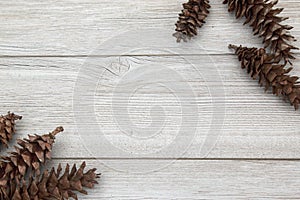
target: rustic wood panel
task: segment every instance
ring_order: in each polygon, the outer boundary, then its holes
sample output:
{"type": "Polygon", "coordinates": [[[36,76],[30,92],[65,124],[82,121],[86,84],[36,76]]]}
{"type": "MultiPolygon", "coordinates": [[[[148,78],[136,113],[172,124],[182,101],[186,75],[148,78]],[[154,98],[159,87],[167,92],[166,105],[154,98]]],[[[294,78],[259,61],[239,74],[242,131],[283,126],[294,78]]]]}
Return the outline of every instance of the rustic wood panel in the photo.
{"type": "MultiPolygon", "coordinates": [[[[234,161],[230,160],[226,161],[218,160],[208,161],[190,160],[178,161],[162,169],[153,172],[136,174],[127,172],[120,172],[108,167],[100,167],[109,163],[117,163],[117,165],[130,168],[138,164],[146,169],[158,163],[166,163],[169,161],[157,160],[102,160],[94,161],[88,160],[87,165],[91,167],[98,167],[103,174],[100,180],[100,184],[96,186],[95,190],[89,190],[89,196],[80,196],[80,199],[300,199],[299,189],[300,169],[299,162],[289,161],[234,161]]],[[[66,163],[66,160],[54,160],[51,165],[56,166],[58,162],[66,163]]],[[[74,162],[80,164],[82,160],[67,160],[71,163],[74,162]]]]}
{"type": "MultiPolygon", "coordinates": [[[[227,47],[229,43],[261,47],[261,39],[252,35],[251,28],[242,25],[242,20],[236,21],[220,1],[212,1],[211,13],[199,34],[192,42],[178,44],[172,36],[175,22],[183,0],[121,1],[70,0],[54,1],[20,0],[0,3],[0,76],[2,83],[0,106],[1,114],[9,110],[25,116],[17,125],[18,132],[15,137],[25,137],[27,133],[41,133],[50,131],[59,125],[65,126],[65,132],[58,136],[53,153],[54,159],[48,166],[55,166],[59,163],[73,162],[80,163],[85,159],[90,167],[97,167],[103,175],[98,186],[93,190],[89,190],[89,196],[80,196],[80,199],[300,199],[299,188],[300,131],[299,124],[300,114],[279,98],[265,92],[240,68],[237,59],[227,47]],[[143,135],[151,138],[136,138],[137,133],[121,129],[130,121],[143,135]],[[197,114],[182,112],[183,104],[197,109],[197,114]],[[137,89],[114,91],[115,86],[121,82],[124,86],[137,89]],[[175,143],[171,143],[180,127],[190,131],[183,132],[175,143]],[[120,108],[126,108],[129,114],[129,119],[125,114],[120,108]],[[162,127],[161,134],[151,135],[162,127]],[[94,106],[90,116],[88,112],[93,102],[94,106]],[[183,88],[188,85],[193,94],[183,88]],[[203,155],[203,145],[209,148],[203,155]],[[173,146],[170,151],[158,151],[173,146]],[[118,102],[112,105],[112,96],[118,102]],[[122,126],[117,123],[125,117],[122,126]],[[190,129],[196,123],[197,130],[190,129]],[[182,119],[187,119],[186,123],[182,124],[182,119]],[[143,87],[146,82],[149,86],[143,87]]],[[[286,8],[281,15],[291,17],[286,23],[296,27],[291,31],[296,38],[300,38],[300,18],[299,14],[300,0],[282,0],[278,5],[286,8]]],[[[297,50],[294,74],[300,76],[299,54],[297,50]]],[[[300,46],[299,40],[295,45],[300,46]]]]}
{"type": "MultiPolygon", "coordinates": [[[[186,154],[179,157],[192,158],[202,157],[199,151],[211,128],[210,124],[223,126],[213,148],[207,156],[211,158],[299,158],[299,120],[300,114],[279,98],[267,93],[241,69],[235,56],[212,56],[213,60],[219,60],[223,63],[216,63],[214,67],[221,80],[211,81],[216,77],[212,76],[206,80],[201,75],[211,62],[206,55],[200,56],[188,56],[187,58],[190,62],[200,64],[193,68],[178,56],[129,56],[121,58],[133,63],[129,72],[140,68],[147,67],[149,62],[154,66],[159,66],[163,63],[174,71],[184,75],[183,82],[189,83],[195,94],[193,102],[198,106],[198,124],[192,144],[186,154]],[[216,85],[224,90],[225,97],[213,93],[216,85]],[[223,116],[224,120],[211,121],[214,113],[223,116]],[[213,110],[214,106],[219,106],[220,110],[213,110]]],[[[84,65],[86,58],[1,58],[0,63],[0,76],[3,83],[3,97],[1,101],[1,110],[5,111],[10,110],[25,116],[18,124],[19,136],[29,133],[47,132],[59,125],[65,126],[66,130],[59,138],[54,153],[54,157],[82,157],[89,156],[80,137],[87,133],[83,131],[79,133],[76,125],[84,125],[85,122],[76,120],[73,107],[74,89],[80,67],[84,65]]],[[[133,123],[139,127],[146,127],[151,124],[150,107],[160,105],[166,109],[165,117],[170,122],[164,130],[172,130],[165,133],[167,138],[178,131],[178,124],[183,127],[188,126],[180,122],[183,117],[192,120],[190,114],[178,112],[182,107],[168,90],[163,90],[159,87],[149,87],[136,93],[132,98],[132,102],[127,104],[121,93],[115,94],[121,105],[128,108],[133,123]]],[[[124,113],[113,114],[111,107],[112,102],[111,97],[113,91],[115,75],[108,74],[99,76],[100,81],[95,93],[95,113],[98,121],[92,121],[86,127],[88,131],[89,125],[101,124],[101,129],[94,130],[95,138],[104,134],[113,138],[115,143],[109,148],[124,147],[126,140],[118,140],[124,135],[113,119],[122,117],[124,113]]],[[[109,154],[110,150],[103,148],[96,157],[178,157],[172,151],[165,154],[146,155],[131,153],[109,154]]],[[[169,144],[158,138],[148,142],[148,148],[153,149],[169,144]]],[[[97,64],[100,60],[107,62],[107,58],[91,58],[89,63],[93,62],[97,64]]],[[[177,146],[185,146],[187,141],[176,143],[177,146]]],[[[93,102],[83,102],[82,109],[93,102]]],[[[294,74],[300,74],[299,68],[295,67],[294,74]]],[[[178,96],[182,91],[173,91],[178,96]]],[[[119,72],[118,67],[110,69],[119,72]]],[[[88,91],[81,96],[92,94],[88,91]]],[[[117,56],[109,59],[118,60],[117,56]]],[[[148,129],[156,129],[156,125],[148,129]]],[[[167,85],[168,81],[160,83],[167,85]]],[[[137,146],[142,145],[140,140],[137,146]]],[[[155,85],[155,81],[149,85],[155,85]]],[[[175,81],[170,78],[169,82],[175,81]]],[[[299,63],[297,59],[295,66],[299,63]]],[[[187,134],[186,138],[191,136],[187,134]]]]}
{"type": "MultiPolygon", "coordinates": [[[[211,11],[204,28],[200,31],[200,36],[195,39],[194,43],[201,45],[203,49],[193,49],[186,47],[186,44],[177,44],[172,36],[178,12],[181,10],[181,6],[182,0],[178,1],[168,0],[162,1],[158,0],[146,1],[138,0],[133,2],[117,0],[115,1],[104,0],[98,1],[93,0],[81,1],[76,0],[50,1],[21,0],[10,2],[2,2],[0,9],[0,18],[5,19],[0,22],[1,31],[0,36],[1,40],[0,49],[0,55],[88,55],[103,42],[107,41],[111,38],[129,30],[144,29],[159,29],[156,34],[163,39],[156,41],[156,37],[151,32],[152,37],[148,37],[147,44],[151,47],[157,46],[161,48],[166,48],[170,49],[175,48],[186,49],[186,53],[210,53],[219,54],[228,53],[227,46],[229,43],[259,46],[262,40],[252,36],[251,30],[248,26],[242,27],[242,21],[236,21],[233,15],[227,13],[226,5],[222,5],[221,0],[211,2],[212,6],[211,11]]],[[[300,5],[299,1],[290,0],[280,1],[279,5],[286,8],[282,15],[292,18],[286,22],[296,27],[292,32],[296,37],[300,37],[300,18],[298,12],[300,5]]],[[[130,46],[130,40],[122,40],[124,46],[130,46]]],[[[298,41],[296,44],[300,46],[298,41]]]]}

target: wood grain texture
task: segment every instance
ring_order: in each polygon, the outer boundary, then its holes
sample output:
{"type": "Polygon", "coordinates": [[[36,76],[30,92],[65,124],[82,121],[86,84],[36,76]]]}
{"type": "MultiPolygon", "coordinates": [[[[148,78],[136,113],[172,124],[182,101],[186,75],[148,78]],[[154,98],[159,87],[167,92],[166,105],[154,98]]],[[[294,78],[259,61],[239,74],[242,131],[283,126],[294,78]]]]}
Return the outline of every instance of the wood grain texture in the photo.
{"type": "MultiPolygon", "coordinates": [[[[133,2],[117,0],[116,1],[102,0],[101,1],[89,0],[82,2],[77,0],[49,1],[37,1],[33,0],[25,1],[20,0],[8,3],[2,3],[0,10],[0,17],[6,20],[1,20],[0,24],[1,30],[0,36],[1,40],[0,55],[88,55],[91,51],[110,38],[116,36],[125,31],[139,29],[143,28],[148,29],[159,28],[165,31],[156,34],[162,35],[165,39],[164,46],[159,46],[162,48],[185,48],[185,43],[177,44],[172,36],[179,11],[182,9],[181,3],[184,1],[164,0],[166,1],[154,0],[147,2],[139,0],[133,2]]],[[[258,46],[263,41],[252,35],[251,28],[247,26],[242,27],[242,20],[237,21],[232,14],[227,13],[226,5],[222,5],[221,1],[211,1],[212,7],[211,12],[203,29],[199,32],[200,36],[193,41],[204,47],[207,52],[221,54],[228,53],[227,45],[230,43],[239,44],[241,43],[249,46],[253,45],[258,46]]],[[[279,5],[286,8],[282,15],[292,18],[286,22],[291,25],[297,27],[291,32],[296,36],[300,35],[299,27],[300,21],[298,14],[299,1],[289,0],[281,1],[279,5]]],[[[204,53],[200,49],[186,49],[190,53],[204,53]]],[[[149,44],[156,45],[155,38],[149,38],[149,44]]],[[[124,46],[130,45],[130,42],[124,44],[124,46]]],[[[298,41],[295,45],[300,46],[298,41]]]]}
{"type": "MultiPolygon", "coordinates": [[[[54,159],[49,166],[69,162],[79,163],[84,160],[92,167],[97,167],[103,174],[98,187],[79,199],[299,199],[300,113],[279,98],[263,91],[239,66],[237,59],[227,47],[229,43],[260,47],[262,40],[253,35],[250,27],[241,25],[243,20],[236,20],[232,14],[227,13],[227,7],[219,1],[212,1],[211,13],[197,37],[188,43],[177,43],[172,36],[182,0],[123,1],[95,0],[80,1],[76,0],[49,1],[20,0],[11,2],[0,2],[0,78],[2,82],[0,109],[3,114],[9,110],[24,116],[17,126],[18,133],[15,137],[24,137],[29,133],[45,133],[62,124],[66,131],[58,136],[53,152],[54,159]],[[130,122],[150,138],[138,138],[135,132],[124,131],[118,122],[125,117],[127,121],[123,121],[123,125],[130,122]],[[195,123],[196,131],[182,134],[179,141],[172,143],[180,127],[186,128],[195,123]],[[212,136],[211,148],[205,156],[201,155],[201,150],[208,136],[212,136]],[[130,79],[121,86],[135,87],[134,91],[114,90],[119,83],[126,79],[127,74],[130,79]],[[183,105],[189,105],[197,109],[197,115],[182,112],[183,105]],[[84,100],[76,104],[78,84],[82,90],[79,98],[84,100]],[[176,88],[168,87],[173,85],[180,86],[188,85],[193,93],[180,87],[176,88]],[[175,150],[161,153],[160,150],[173,145],[175,150]],[[91,105],[94,109],[90,116],[95,116],[93,121],[86,112],[91,105]],[[129,117],[123,112],[118,112],[120,108],[126,108],[129,117]],[[161,134],[150,135],[161,128],[161,134]],[[187,119],[187,123],[182,125],[182,119],[187,119]],[[107,146],[102,146],[104,138],[107,146]],[[112,104],[113,98],[118,104],[112,104]],[[92,139],[88,144],[86,138],[92,139]],[[174,78],[174,73],[180,77],[174,78]]],[[[291,32],[296,38],[300,38],[300,0],[281,0],[278,6],[286,8],[282,14],[291,18],[285,22],[295,27],[291,32]]],[[[300,76],[299,51],[296,55],[294,74],[300,76]]],[[[300,46],[299,40],[295,45],[300,46]]]]}
{"type": "MultiPolygon", "coordinates": [[[[178,161],[162,169],[149,173],[138,174],[122,172],[106,167],[102,168],[103,175],[100,180],[100,184],[96,186],[95,190],[88,190],[90,196],[80,196],[80,199],[299,199],[300,194],[298,189],[300,176],[299,166],[299,162],[287,161],[221,161],[217,160],[213,161],[178,161]]],[[[143,168],[148,168],[157,163],[167,162],[169,161],[121,160],[100,160],[96,161],[88,161],[87,166],[96,167],[114,162],[125,167],[132,166],[136,163],[143,164],[143,168]]],[[[59,160],[54,160],[51,165],[56,166],[58,162],[64,163],[67,161],[59,160]]],[[[67,160],[71,163],[74,162],[80,164],[81,160],[67,160]]]]}
{"type": "MultiPolygon", "coordinates": [[[[186,75],[183,80],[191,85],[196,94],[194,100],[199,110],[197,130],[188,152],[182,157],[191,158],[199,158],[199,151],[211,127],[214,105],[218,104],[225,106],[226,112],[216,111],[220,115],[224,115],[223,127],[220,135],[217,139],[215,147],[208,153],[208,158],[300,158],[299,145],[300,141],[299,124],[300,114],[279,98],[263,91],[258,85],[257,81],[250,79],[246,72],[241,69],[235,56],[213,56],[213,60],[219,60],[223,63],[216,63],[216,69],[220,74],[222,82],[216,81],[212,83],[222,84],[226,98],[216,95],[212,97],[214,90],[208,91],[209,82],[201,78],[201,71],[212,62],[204,56],[188,56],[189,61],[200,63],[199,74],[178,57],[160,56],[129,56],[122,59],[135,60],[137,65],[131,65],[132,69],[148,67],[144,63],[151,61],[151,65],[162,65],[159,63],[170,63],[173,71],[186,75]],[[211,102],[213,97],[216,102],[211,102]]],[[[24,116],[23,120],[18,123],[19,134],[24,136],[28,133],[47,132],[62,124],[66,130],[59,138],[57,146],[54,152],[54,157],[83,157],[88,156],[79,136],[84,136],[84,132],[78,133],[76,121],[73,107],[74,89],[80,66],[84,66],[85,58],[1,58],[0,63],[0,75],[3,85],[5,99],[2,99],[1,110],[11,110],[24,116]],[[70,147],[70,151],[65,150],[70,147]]],[[[173,130],[176,134],[177,130],[174,124],[181,123],[181,118],[190,118],[189,113],[185,115],[177,112],[181,106],[168,90],[162,90],[158,87],[151,87],[136,93],[132,98],[133,102],[128,104],[121,94],[115,94],[116,98],[120,100],[120,105],[128,108],[132,121],[141,127],[148,127],[151,123],[150,109],[154,106],[160,105],[166,109],[166,118],[173,122],[163,130],[173,130]],[[170,104],[173,100],[176,103],[170,104]]],[[[112,113],[112,101],[111,97],[114,85],[114,77],[110,74],[99,76],[100,82],[95,93],[95,113],[98,121],[91,121],[90,124],[101,124],[101,134],[113,137],[115,142],[124,134],[114,122],[114,118],[119,118],[125,113],[112,113]]],[[[164,141],[154,140],[149,142],[150,147],[154,148],[158,145],[165,145],[164,141]]],[[[106,63],[106,58],[95,58],[95,63],[106,63]]],[[[102,149],[104,157],[110,157],[110,150],[102,149]]],[[[157,157],[177,157],[170,152],[166,155],[157,155],[157,157]]],[[[111,147],[122,146],[124,141],[120,140],[111,147]]],[[[300,75],[300,70],[296,67],[293,72],[300,75]]],[[[151,155],[138,155],[137,157],[151,157],[151,155]]],[[[136,157],[133,153],[123,157],[136,157]]],[[[300,62],[296,60],[295,67],[300,62]]],[[[90,94],[87,92],[80,95],[90,94]]],[[[174,95],[178,95],[176,90],[174,95]]]]}

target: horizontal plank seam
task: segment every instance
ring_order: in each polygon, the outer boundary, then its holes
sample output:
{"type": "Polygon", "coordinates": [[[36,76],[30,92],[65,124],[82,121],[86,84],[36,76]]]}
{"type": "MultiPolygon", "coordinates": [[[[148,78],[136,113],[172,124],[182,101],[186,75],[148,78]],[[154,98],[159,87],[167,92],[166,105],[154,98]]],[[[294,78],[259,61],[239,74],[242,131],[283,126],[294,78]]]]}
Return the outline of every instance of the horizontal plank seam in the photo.
{"type": "Polygon", "coordinates": [[[184,160],[191,161],[295,161],[300,162],[300,158],[129,158],[121,157],[117,158],[103,157],[99,157],[95,158],[91,157],[53,157],[52,160],[160,160],[162,161],[167,160],[165,161],[171,160],[186,161],[184,160]]]}
{"type": "MultiPolygon", "coordinates": [[[[218,53],[206,54],[201,53],[199,54],[125,54],[119,55],[115,54],[99,55],[89,55],[85,54],[79,55],[0,55],[0,58],[77,58],[96,57],[109,57],[124,56],[122,57],[129,56],[141,56],[139,57],[147,56],[158,57],[167,56],[171,57],[172,56],[202,56],[206,55],[215,56],[232,56],[235,54],[229,53],[224,53],[216,54],[218,53]]],[[[300,55],[300,53],[296,53],[293,55],[300,55]]]]}

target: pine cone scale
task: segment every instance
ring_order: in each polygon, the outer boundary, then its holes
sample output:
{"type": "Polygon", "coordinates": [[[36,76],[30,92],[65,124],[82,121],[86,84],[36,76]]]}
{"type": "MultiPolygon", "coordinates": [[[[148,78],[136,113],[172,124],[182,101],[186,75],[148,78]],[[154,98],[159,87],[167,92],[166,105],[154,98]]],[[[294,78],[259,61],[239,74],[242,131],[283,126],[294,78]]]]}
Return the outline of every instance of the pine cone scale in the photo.
{"type": "Polygon", "coordinates": [[[15,132],[15,121],[17,120],[21,120],[22,118],[22,116],[16,115],[13,113],[8,112],[8,114],[4,116],[0,116],[0,143],[1,143],[6,147],[8,147],[8,144],[12,137],[15,132]]]}

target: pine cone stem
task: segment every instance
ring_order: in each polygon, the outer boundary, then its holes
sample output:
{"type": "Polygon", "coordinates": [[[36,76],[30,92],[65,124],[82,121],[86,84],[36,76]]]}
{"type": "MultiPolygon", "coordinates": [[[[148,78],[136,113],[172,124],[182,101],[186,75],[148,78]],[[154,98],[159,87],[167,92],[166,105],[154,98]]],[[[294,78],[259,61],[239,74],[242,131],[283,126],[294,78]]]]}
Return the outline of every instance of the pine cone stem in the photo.
{"type": "Polygon", "coordinates": [[[238,48],[238,46],[230,44],[229,44],[228,48],[231,49],[237,50],[238,48]]]}
{"type": "Polygon", "coordinates": [[[54,136],[58,134],[59,133],[63,132],[64,130],[62,126],[58,127],[50,133],[50,134],[54,136]]]}

